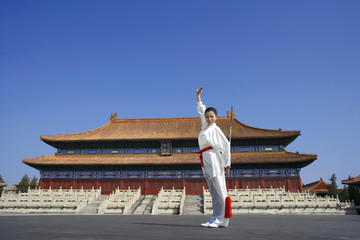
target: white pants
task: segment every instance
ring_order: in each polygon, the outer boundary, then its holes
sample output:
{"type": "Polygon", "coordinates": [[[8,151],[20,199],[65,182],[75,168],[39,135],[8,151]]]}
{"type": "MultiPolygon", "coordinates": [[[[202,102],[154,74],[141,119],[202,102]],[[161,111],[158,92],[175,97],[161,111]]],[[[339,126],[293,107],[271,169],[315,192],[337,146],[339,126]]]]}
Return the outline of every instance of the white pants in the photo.
{"type": "Polygon", "coordinates": [[[213,213],[211,218],[210,221],[219,224],[223,224],[228,223],[229,219],[224,218],[225,212],[225,200],[227,196],[227,192],[224,169],[218,175],[214,177],[207,176],[205,173],[204,175],[207,182],[212,199],[213,213]]]}

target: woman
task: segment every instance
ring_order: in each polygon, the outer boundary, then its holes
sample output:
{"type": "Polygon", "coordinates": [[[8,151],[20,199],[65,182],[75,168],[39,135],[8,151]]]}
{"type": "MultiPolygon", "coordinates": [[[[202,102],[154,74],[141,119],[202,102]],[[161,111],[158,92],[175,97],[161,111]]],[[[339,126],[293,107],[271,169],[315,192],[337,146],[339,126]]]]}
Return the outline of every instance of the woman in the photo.
{"type": "Polygon", "coordinates": [[[202,103],[201,98],[201,94],[203,87],[196,90],[197,96],[198,106],[197,108],[201,119],[202,129],[199,134],[198,139],[200,151],[199,150],[201,162],[203,172],[209,188],[210,193],[212,197],[213,213],[211,218],[208,222],[200,224],[203,227],[208,227],[212,228],[223,227],[227,227],[229,223],[229,219],[224,218],[225,212],[225,198],[227,197],[227,193],[224,168],[229,170],[231,165],[230,158],[230,144],[226,137],[218,126],[216,126],[217,112],[215,108],[207,108],[202,103]]]}

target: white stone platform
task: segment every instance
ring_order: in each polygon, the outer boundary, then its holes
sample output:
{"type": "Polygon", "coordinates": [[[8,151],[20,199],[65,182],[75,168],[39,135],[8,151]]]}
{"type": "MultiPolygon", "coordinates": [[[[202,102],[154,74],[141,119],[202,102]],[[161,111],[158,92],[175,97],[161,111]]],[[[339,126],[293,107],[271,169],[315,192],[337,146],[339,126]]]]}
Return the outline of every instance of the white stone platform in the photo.
{"type": "MultiPolygon", "coordinates": [[[[89,190],[79,189],[39,189],[33,190],[29,189],[28,193],[4,193],[0,200],[0,214],[14,213],[21,214],[36,213],[47,214],[51,213],[58,214],[96,214],[153,215],[183,215],[212,214],[212,203],[209,191],[203,187],[203,195],[191,196],[186,196],[186,189],[161,189],[158,195],[141,195],[141,188],[137,189],[117,189],[110,195],[100,195],[102,189],[93,189],[89,190]]],[[[338,198],[330,197],[320,197],[308,192],[293,192],[285,191],[285,188],[255,189],[250,189],[230,189],[228,192],[231,198],[232,210],[233,214],[245,215],[252,214],[286,214],[309,215],[334,215],[357,214],[356,209],[353,202],[340,202],[338,198]]]]}

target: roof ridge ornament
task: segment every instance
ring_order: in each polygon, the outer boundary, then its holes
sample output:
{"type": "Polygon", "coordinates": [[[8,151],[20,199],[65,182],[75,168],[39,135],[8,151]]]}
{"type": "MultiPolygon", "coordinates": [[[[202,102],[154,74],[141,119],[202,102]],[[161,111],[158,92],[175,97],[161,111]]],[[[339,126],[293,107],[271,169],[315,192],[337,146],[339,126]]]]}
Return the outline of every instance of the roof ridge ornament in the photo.
{"type": "Polygon", "coordinates": [[[230,118],[231,118],[231,115],[234,119],[235,118],[235,114],[233,109],[231,113],[230,110],[225,111],[227,112],[227,117],[230,118]]]}
{"type": "Polygon", "coordinates": [[[117,120],[117,113],[113,113],[115,114],[111,113],[110,120],[110,121],[114,121],[117,120]]]}

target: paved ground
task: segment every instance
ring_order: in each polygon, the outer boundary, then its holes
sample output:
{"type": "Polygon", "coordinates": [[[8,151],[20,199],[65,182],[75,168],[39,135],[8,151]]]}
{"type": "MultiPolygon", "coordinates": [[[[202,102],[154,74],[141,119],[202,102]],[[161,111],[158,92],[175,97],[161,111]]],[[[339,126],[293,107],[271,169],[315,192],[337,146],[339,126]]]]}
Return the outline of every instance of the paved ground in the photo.
{"type": "Polygon", "coordinates": [[[280,240],[315,239],[360,239],[360,216],[356,215],[334,216],[316,216],[266,215],[251,215],[243,216],[237,215],[232,219],[229,228],[213,229],[199,227],[200,222],[205,222],[209,216],[150,216],[118,215],[28,215],[16,216],[12,215],[8,216],[0,215],[0,239],[35,239],[39,240],[44,239],[122,239],[126,240],[131,239],[157,240],[162,239],[190,239],[194,240],[207,239],[245,239],[249,240],[272,239],[280,240]]]}

